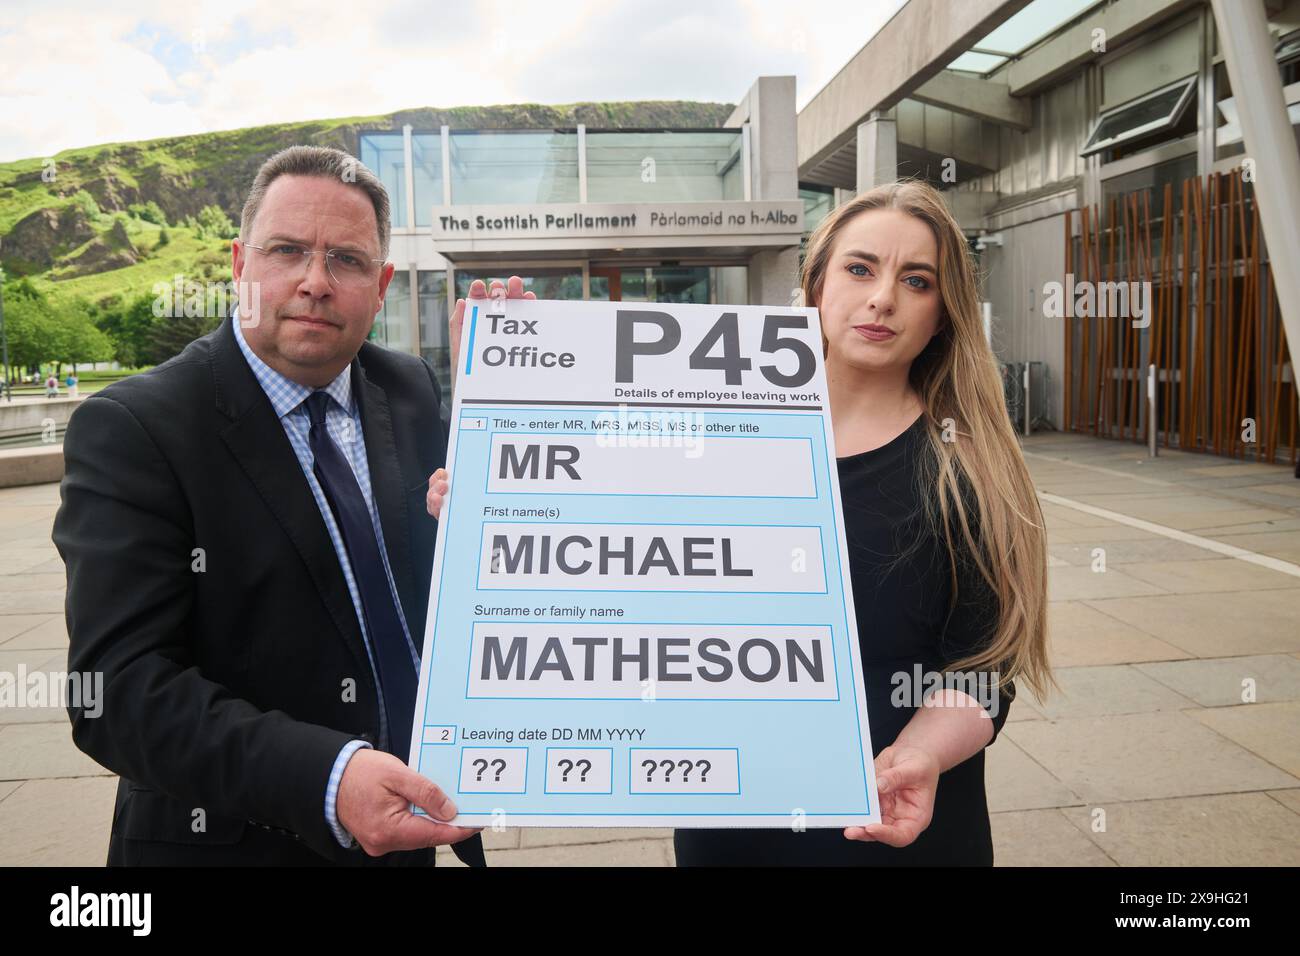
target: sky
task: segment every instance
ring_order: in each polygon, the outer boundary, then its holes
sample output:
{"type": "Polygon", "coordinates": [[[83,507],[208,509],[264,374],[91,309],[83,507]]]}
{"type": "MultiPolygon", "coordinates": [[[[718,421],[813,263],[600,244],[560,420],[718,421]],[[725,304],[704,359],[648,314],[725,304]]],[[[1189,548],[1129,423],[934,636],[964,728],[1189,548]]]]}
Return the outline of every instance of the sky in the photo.
{"type": "Polygon", "coordinates": [[[66,148],[321,118],[387,113],[404,108],[616,100],[676,99],[736,103],[758,75],[795,75],[801,108],[902,5],[902,0],[506,0],[373,0],[342,4],[288,0],[144,0],[112,5],[86,0],[0,0],[0,161],[53,155],[66,148]]]}

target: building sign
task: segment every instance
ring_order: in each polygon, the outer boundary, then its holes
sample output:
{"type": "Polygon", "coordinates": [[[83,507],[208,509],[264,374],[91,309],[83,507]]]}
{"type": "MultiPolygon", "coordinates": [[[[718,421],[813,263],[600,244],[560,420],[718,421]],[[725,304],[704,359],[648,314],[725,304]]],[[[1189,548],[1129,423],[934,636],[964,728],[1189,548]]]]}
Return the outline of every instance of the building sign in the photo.
{"type": "Polygon", "coordinates": [[[435,206],[432,214],[432,234],[437,251],[471,251],[495,248],[503,241],[515,248],[573,240],[589,245],[604,240],[610,246],[689,245],[692,238],[719,239],[730,238],[757,245],[787,245],[797,243],[803,228],[803,204],[801,200],[780,201],[719,201],[715,202],[530,204],[435,206]]]}

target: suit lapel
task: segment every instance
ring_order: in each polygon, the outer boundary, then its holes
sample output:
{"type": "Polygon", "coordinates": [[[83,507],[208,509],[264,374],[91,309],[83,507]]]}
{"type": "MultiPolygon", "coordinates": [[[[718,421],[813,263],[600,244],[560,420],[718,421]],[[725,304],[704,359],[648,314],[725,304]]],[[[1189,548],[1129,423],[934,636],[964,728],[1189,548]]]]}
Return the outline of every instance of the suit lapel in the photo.
{"type": "Polygon", "coordinates": [[[363,674],[369,674],[369,660],[345,580],[326,527],[296,455],[273,408],[236,344],[229,319],[217,332],[213,344],[213,367],[218,410],[232,419],[220,435],[305,563],[320,597],[363,674]]]}

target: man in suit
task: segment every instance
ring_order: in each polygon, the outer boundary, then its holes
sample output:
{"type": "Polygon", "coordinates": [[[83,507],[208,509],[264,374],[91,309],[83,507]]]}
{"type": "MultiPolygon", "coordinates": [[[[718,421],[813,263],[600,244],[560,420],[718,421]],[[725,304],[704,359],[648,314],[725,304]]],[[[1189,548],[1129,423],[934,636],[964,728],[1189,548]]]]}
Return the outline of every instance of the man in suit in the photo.
{"type": "Polygon", "coordinates": [[[102,671],[105,689],[100,717],[69,707],[76,746],[120,776],[109,851],[109,864],[325,864],[433,865],[434,846],[451,843],[464,861],[483,865],[478,832],[448,825],[456,807],[437,785],[406,767],[436,530],[424,508],[428,475],[444,464],[447,446],[437,383],[428,362],[365,342],[394,271],[388,256],[389,201],[381,181],[346,153],[318,147],[293,147],[270,158],[254,179],[231,254],[242,302],[234,317],[154,370],[122,380],[86,399],[70,421],[64,445],[66,467],[53,537],[67,568],[69,672],[102,671]]]}

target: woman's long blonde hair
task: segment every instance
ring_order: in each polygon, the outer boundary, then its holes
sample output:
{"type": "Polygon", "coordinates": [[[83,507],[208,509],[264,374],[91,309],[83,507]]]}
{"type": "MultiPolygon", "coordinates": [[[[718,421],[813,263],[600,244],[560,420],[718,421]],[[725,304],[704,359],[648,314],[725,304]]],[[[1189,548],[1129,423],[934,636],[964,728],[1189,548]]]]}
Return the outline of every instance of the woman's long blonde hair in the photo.
{"type": "Polygon", "coordinates": [[[997,623],[992,641],[977,653],[950,665],[950,671],[998,671],[1003,683],[1022,676],[1042,700],[1053,680],[1048,662],[1046,622],[1046,542],[1044,522],[1034,488],[1010,422],[995,360],[983,334],[974,263],[965,238],[938,192],[922,181],[901,181],[876,187],[831,211],[810,237],[800,277],[804,303],[818,305],[835,241],[849,221],[872,209],[895,209],[920,219],[932,230],[938,249],[938,285],[942,306],[941,329],[912,363],[909,379],[924,403],[931,461],[920,469],[927,514],[948,545],[954,602],[958,585],[954,535],[961,534],[978,570],[998,599],[997,623]],[[969,493],[964,497],[960,480],[964,478],[969,493]],[[972,524],[968,504],[977,510],[972,524]]]}

